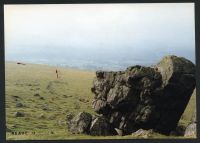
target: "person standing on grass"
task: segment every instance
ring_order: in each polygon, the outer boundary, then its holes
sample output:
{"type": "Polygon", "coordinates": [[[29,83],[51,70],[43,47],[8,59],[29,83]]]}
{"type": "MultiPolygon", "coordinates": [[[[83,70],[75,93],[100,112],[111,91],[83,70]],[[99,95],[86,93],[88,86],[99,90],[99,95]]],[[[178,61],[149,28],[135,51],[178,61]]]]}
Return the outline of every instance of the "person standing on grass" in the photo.
{"type": "Polygon", "coordinates": [[[58,80],[58,70],[56,68],[56,72],[57,78],[58,80]]]}

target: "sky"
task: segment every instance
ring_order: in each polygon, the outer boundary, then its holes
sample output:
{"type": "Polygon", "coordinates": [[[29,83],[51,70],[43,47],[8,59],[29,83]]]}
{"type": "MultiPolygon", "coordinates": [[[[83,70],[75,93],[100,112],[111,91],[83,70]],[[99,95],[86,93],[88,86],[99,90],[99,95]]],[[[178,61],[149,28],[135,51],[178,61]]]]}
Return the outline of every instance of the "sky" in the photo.
{"type": "Polygon", "coordinates": [[[28,5],[5,5],[4,9],[5,35],[5,56],[6,60],[20,61],[35,61],[44,60],[48,62],[55,61],[63,61],[63,62],[72,60],[99,61],[103,62],[114,61],[119,63],[127,60],[130,64],[134,64],[138,61],[146,63],[152,63],[156,62],[164,56],[170,54],[185,57],[194,62],[195,62],[195,44],[194,9],[194,3],[178,3],[154,4],[150,3],[148,4],[84,4],[28,5]]]}

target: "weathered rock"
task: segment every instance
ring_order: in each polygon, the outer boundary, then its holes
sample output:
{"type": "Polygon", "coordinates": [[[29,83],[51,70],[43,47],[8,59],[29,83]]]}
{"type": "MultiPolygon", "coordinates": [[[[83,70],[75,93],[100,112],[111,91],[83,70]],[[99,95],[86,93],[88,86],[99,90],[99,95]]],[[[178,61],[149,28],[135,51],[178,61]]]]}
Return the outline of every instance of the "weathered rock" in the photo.
{"type": "Polygon", "coordinates": [[[129,134],[141,128],[148,129],[153,129],[161,133],[168,134],[173,130],[175,130],[178,122],[187,104],[194,89],[195,85],[195,67],[193,63],[188,60],[184,58],[173,56],[165,56],[159,63],[153,67],[145,67],[137,65],[128,68],[124,71],[115,72],[111,72],[97,71],[91,90],[94,94],[94,100],[92,104],[94,109],[97,113],[102,114],[109,122],[112,128],[116,128],[122,130],[124,134],[129,134]]]}
{"type": "Polygon", "coordinates": [[[158,71],[161,71],[160,72],[162,76],[162,80],[163,94],[160,101],[163,105],[159,105],[159,110],[162,111],[161,114],[160,120],[156,128],[162,133],[168,133],[172,130],[175,129],[178,122],[188,103],[193,91],[195,87],[195,67],[193,63],[188,60],[187,59],[174,56],[168,56],[163,58],[157,65],[158,71]]]}
{"type": "Polygon", "coordinates": [[[151,129],[147,130],[141,129],[137,130],[136,132],[132,133],[132,136],[136,137],[147,138],[151,137],[153,133],[153,130],[151,129]]]}
{"type": "Polygon", "coordinates": [[[121,129],[115,128],[115,130],[119,136],[122,136],[123,135],[123,131],[121,129]]]}
{"type": "Polygon", "coordinates": [[[113,134],[111,133],[111,129],[110,125],[104,117],[98,117],[94,119],[91,124],[90,129],[90,134],[96,136],[105,136],[113,134]]]}
{"type": "Polygon", "coordinates": [[[68,125],[68,127],[69,131],[76,134],[83,133],[87,133],[89,129],[92,119],[92,115],[88,113],[84,112],[80,112],[79,114],[72,119],[68,125]]]}

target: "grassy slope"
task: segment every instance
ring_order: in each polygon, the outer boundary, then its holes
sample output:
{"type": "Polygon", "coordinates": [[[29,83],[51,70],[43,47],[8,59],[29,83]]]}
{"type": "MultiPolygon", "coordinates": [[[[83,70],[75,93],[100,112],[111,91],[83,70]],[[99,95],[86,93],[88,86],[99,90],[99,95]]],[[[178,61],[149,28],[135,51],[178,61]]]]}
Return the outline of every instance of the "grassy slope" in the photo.
{"type": "MultiPolygon", "coordinates": [[[[7,127],[13,131],[27,131],[29,135],[11,135],[11,133],[6,134],[8,140],[17,139],[87,139],[116,138],[120,139],[127,138],[134,138],[131,136],[127,136],[121,137],[117,136],[113,137],[94,137],[87,135],[73,135],[69,133],[66,129],[65,122],[65,117],[68,112],[72,112],[76,114],[77,112],[84,111],[95,114],[94,113],[91,107],[91,103],[93,96],[90,91],[93,79],[95,75],[94,72],[85,71],[69,69],[58,68],[60,77],[59,79],[56,78],[55,67],[52,67],[40,65],[28,64],[24,66],[11,62],[6,62],[6,106],[6,121],[7,127]],[[17,111],[22,111],[26,113],[25,117],[14,117],[14,113],[17,111]],[[26,106],[22,108],[16,108],[16,103],[19,102],[26,106]],[[42,100],[38,97],[32,96],[38,92],[45,99],[42,100]],[[11,96],[20,96],[19,101],[15,101],[15,99],[11,96]],[[81,98],[89,101],[86,103],[79,101],[80,97],[81,98]],[[44,118],[40,119],[39,116],[43,113],[44,118]],[[66,98],[62,95],[72,96],[66,98]],[[37,134],[31,134],[34,130],[37,134]],[[44,107],[50,110],[43,110],[44,107]]],[[[181,123],[188,124],[192,114],[191,113],[195,106],[195,99],[193,96],[189,105],[186,111],[183,116],[181,123]]],[[[157,135],[153,136],[157,138],[163,137],[165,138],[167,136],[157,135]]]]}

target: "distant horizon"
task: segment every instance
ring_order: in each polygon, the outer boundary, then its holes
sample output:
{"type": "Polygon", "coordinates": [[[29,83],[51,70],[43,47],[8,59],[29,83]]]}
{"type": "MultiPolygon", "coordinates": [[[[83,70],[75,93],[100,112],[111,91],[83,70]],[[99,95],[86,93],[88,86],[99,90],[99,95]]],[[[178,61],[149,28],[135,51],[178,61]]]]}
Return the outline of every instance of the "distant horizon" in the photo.
{"type": "MultiPolygon", "coordinates": [[[[129,67],[139,65],[147,67],[151,67],[157,64],[161,59],[160,60],[154,63],[144,64],[145,63],[141,64],[135,64],[126,66],[122,66],[122,67],[115,69],[117,68],[113,68],[112,65],[110,69],[110,67],[101,67],[98,69],[93,67],[87,68],[88,67],[72,66],[68,65],[64,63],[59,63],[61,64],[57,63],[39,62],[30,61],[26,61],[20,60],[21,61],[9,60],[5,60],[5,64],[7,62],[17,63],[15,64],[20,63],[28,64],[41,65],[48,66],[58,68],[64,68],[69,69],[67,68],[74,69],[88,71],[106,70],[107,71],[116,71],[125,70],[129,67]]],[[[194,65],[195,65],[195,63],[191,61],[194,65]]],[[[170,55],[165,55],[168,56],[170,55]]],[[[177,55],[172,55],[175,56],[177,55]]],[[[185,58],[184,56],[183,58],[185,58]]]]}
{"type": "Polygon", "coordinates": [[[4,9],[5,17],[5,60],[12,61],[18,61],[64,66],[76,67],[82,69],[90,69],[99,70],[103,69],[120,70],[126,67],[138,64],[145,65],[153,64],[159,61],[163,56],[170,55],[174,55],[187,58],[195,64],[195,38],[194,15],[194,3],[157,3],[155,4],[78,4],[46,5],[5,5],[4,9]]]}

